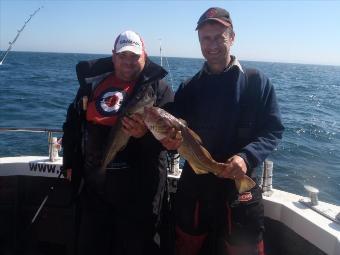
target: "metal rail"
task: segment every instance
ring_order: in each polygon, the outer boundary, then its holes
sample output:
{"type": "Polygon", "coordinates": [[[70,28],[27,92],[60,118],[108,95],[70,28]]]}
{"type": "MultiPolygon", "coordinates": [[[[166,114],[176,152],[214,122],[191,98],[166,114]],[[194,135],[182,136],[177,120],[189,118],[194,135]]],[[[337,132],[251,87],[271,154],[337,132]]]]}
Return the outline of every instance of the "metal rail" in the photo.
{"type": "Polygon", "coordinates": [[[0,131],[17,132],[33,132],[31,133],[38,132],[44,132],[57,133],[61,133],[64,132],[60,129],[56,129],[42,128],[23,128],[5,127],[0,127],[0,131]]]}
{"type": "Polygon", "coordinates": [[[0,133],[1,131],[6,132],[20,132],[39,133],[47,133],[48,135],[49,158],[50,160],[51,161],[55,161],[55,160],[57,153],[55,146],[54,146],[57,142],[56,137],[54,142],[53,138],[53,133],[62,133],[64,132],[60,129],[39,128],[24,128],[4,127],[0,127],[0,133]]]}

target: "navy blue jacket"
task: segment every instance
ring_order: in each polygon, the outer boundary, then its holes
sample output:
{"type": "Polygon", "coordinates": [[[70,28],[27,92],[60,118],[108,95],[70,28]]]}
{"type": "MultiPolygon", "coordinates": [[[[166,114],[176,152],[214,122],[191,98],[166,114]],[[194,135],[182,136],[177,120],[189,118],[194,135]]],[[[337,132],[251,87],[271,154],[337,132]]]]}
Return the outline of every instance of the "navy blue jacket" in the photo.
{"type": "MultiPolygon", "coordinates": [[[[269,79],[262,72],[252,69],[244,70],[235,64],[227,71],[220,74],[209,74],[203,69],[190,79],[182,84],[176,93],[174,103],[174,111],[175,115],[187,121],[189,127],[197,133],[201,138],[204,146],[211,154],[216,161],[224,162],[230,157],[236,154],[240,155],[246,162],[248,169],[247,175],[252,176],[254,168],[260,165],[270,153],[274,150],[282,136],[284,128],[282,124],[278,105],[274,89],[269,79]]],[[[190,169],[189,165],[185,164],[181,183],[191,176],[195,179],[210,180],[215,183],[214,179],[220,179],[211,174],[199,176],[194,174],[190,169]]],[[[229,179],[223,179],[230,182],[229,179]]]]}

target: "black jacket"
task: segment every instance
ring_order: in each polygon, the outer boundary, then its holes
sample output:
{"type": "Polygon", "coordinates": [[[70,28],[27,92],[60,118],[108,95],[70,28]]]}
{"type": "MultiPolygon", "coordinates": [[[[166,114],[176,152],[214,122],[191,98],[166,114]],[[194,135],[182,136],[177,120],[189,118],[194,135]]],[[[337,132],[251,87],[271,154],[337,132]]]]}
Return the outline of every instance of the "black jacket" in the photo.
{"type": "MultiPolygon", "coordinates": [[[[111,127],[87,123],[85,119],[85,113],[82,109],[82,97],[87,96],[90,98],[95,85],[100,83],[103,78],[114,71],[112,62],[110,57],[89,61],[85,61],[78,63],[76,69],[80,87],[74,101],[69,107],[66,120],[63,127],[64,133],[63,140],[64,158],[63,165],[64,169],[72,168],[76,181],[81,175],[85,180],[85,184],[94,192],[102,192],[102,187],[92,180],[94,180],[99,162],[93,162],[92,158],[101,153],[105,147],[111,127]],[[89,138],[97,142],[91,144],[91,149],[86,142],[89,138]],[[90,161],[90,164],[83,164],[90,161]]],[[[166,151],[149,131],[146,135],[138,139],[130,138],[129,142],[125,149],[120,153],[130,166],[131,177],[128,182],[123,179],[121,185],[129,188],[134,195],[136,200],[142,201],[146,204],[145,198],[149,201],[148,206],[153,205],[154,212],[157,213],[160,205],[159,201],[165,185],[167,168],[166,151]]],[[[163,68],[147,59],[146,64],[135,86],[135,88],[130,98],[137,93],[142,86],[151,86],[156,94],[157,98],[155,105],[160,107],[173,100],[173,93],[166,83],[162,80],[167,73],[163,68]]]]}

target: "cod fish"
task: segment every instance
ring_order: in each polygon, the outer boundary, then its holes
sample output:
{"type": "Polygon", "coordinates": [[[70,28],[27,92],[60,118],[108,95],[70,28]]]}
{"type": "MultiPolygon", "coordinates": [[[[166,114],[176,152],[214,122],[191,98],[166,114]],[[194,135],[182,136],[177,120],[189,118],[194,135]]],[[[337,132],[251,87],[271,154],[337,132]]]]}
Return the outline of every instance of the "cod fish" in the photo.
{"type": "MultiPolygon", "coordinates": [[[[143,116],[145,124],[158,141],[168,136],[169,131],[173,128],[178,131],[180,131],[183,139],[182,143],[178,149],[178,153],[187,161],[196,174],[206,174],[209,172],[218,175],[225,168],[226,164],[217,162],[213,159],[209,152],[202,146],[202,142],[199,136],[187,126],[185,121],[177,118],[164,110],[157,107],[145,107],[143,116]]],[[[235,180],[235,184],[237,189],[240,194],[249,190],[255,186],[255,182],[249,177],[245,175],[241,178],[235,180]]]]}
{"type": "Polygon", "coordinates": [[[118,118],[116,123],[110,132],[107,146],[104,155],[101,168],[103,173],[109,163],[114,159],[118,152],[125,148],[129,140],[130,136],[126,134],[123,130],[122,118],[126,116],[131,116],[132,114],[139,113],[143,115],[144,107],[151,107],[155,102],[156,96],[151,86],[145,86],[138,92],[122,110],[118,118]]]}

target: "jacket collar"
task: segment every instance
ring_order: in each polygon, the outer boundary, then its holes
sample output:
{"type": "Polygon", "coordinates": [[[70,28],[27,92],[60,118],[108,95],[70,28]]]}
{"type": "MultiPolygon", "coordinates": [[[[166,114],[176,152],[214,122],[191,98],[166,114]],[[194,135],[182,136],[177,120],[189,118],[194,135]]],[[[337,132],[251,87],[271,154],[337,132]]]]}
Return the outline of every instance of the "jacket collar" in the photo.
{"type": "Polygon", "coordinates": [[[143,71],[141,73],[137,83],[138,83],[142,84],[151,82],[162,79],[168,74],[166,70],[164,68],[157,64],[153,62],[152,62],[147,56],[146,61],[143,71]]]}
{"type": "MultiPolygon", "coordinates": [[[[163,79],[168,73],[167,72],[164,68],[157,64],[153,62],[152,62],[147,56],[145,65],[138,79],[137,84],[139,85],[156,81],[157,80],[163,79]]],[[[86,82],[87,83],[92,85],[92,88],[96,87],[98,84],[108,76],[113,73],[114,73],[114,66],[111,61],[106,60],[109,59],[108,58],[102,59],[100,60],[104,61],[106,61],[105,65],[105,69],[103,68],[102,70],[106,70],[111,69],[111,71],[107,72],[108,71],[95,75],[97,76],[92,76],[84,78],[86,82]]],[[[88,72],[90,73],[93,71],[91,70],[88,72]]]]}
{"type": "MultiPolygon", "coordinates": [[[[237,68],[243,73],[244,73],[243,69],[240,63],[236,57],[232,55],[231,56],[231,61],[229,65],[225,68],[223,72],[227,72],[232,69],[237,68]]],[[[200,76],[201,75],[204,73],[208,74],[209,75],[213,75],[210,71],[207,62],[205,62],[200,72],[200,76]]]]}

